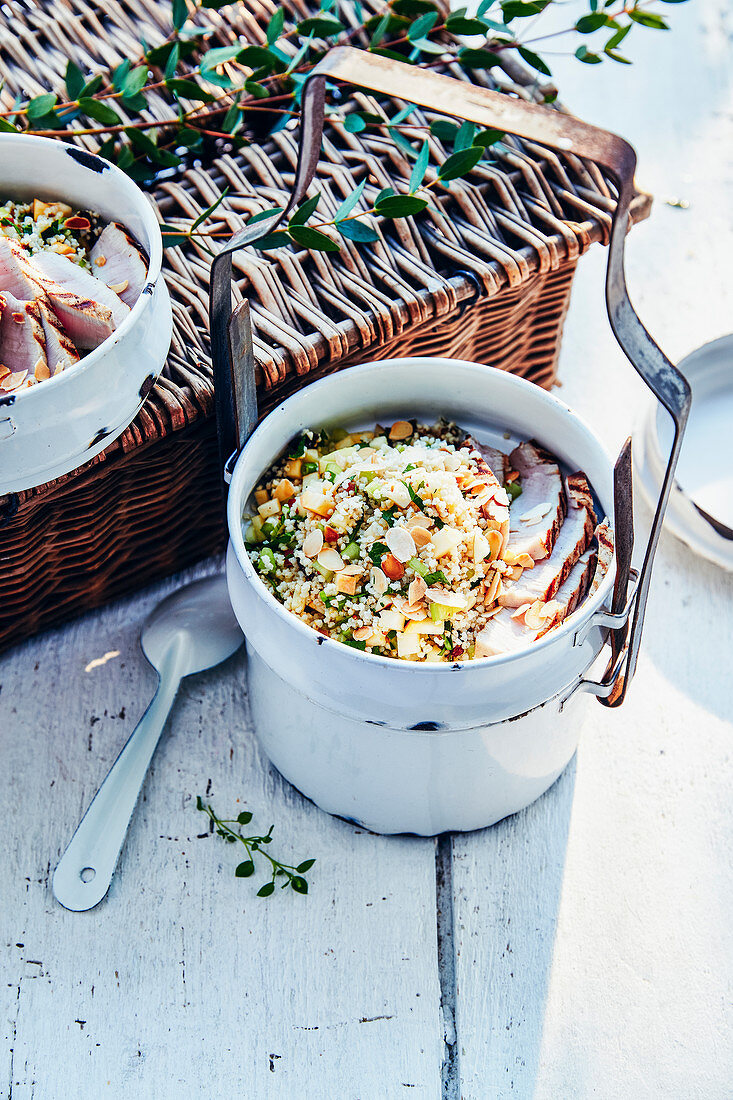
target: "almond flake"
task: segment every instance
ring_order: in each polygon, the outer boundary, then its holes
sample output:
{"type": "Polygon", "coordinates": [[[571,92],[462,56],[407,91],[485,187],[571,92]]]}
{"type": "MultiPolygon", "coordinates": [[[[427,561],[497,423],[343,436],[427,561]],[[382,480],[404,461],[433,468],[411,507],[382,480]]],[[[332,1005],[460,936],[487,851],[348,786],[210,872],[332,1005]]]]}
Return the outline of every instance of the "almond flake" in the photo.
{"type": "Polygon", "coordinates": [[[377,597],[381,596],[388,590],[389,582],[381,568],[375,566],[371,569],[370,576],[370,582],[377,597]]]}
{"type": "Polygon", "coordinates": [[[0,365],[0,379],[4,378],[7,375],[11,373],[9,368],[4,365],[0,365]]]}
{"type": "Polygon", "coordinates": [[[327,570],[335,572],[340,571],[344,568],[344,563],[340,554],[334,548],[323,548],[317,556],[317,560],[320,565],[327,570]]]}
{"type": "Polygon", "coordinates": [[[108,288],[115,293],[120,294],[126,290],[129,285],[129,281],[126,279],[121,282],[116,284],[110,284],[108,288]]]}
{"type": "Polygon", "coordinates": [[[421,601],[427,590],[427,585],[425,581],[422,577],[416,577],[411,583],[408,589],[408,599],[410,605],[416,605],[421,601]]]}
{"type": "Polygon", "coordinates": [[[35,365],[34,370],[34,375],[37,381],[45,380],[51,377],[51,373],[47,361],[40,358],[35,365]]]}
{"type": "Polygon", "coordinates": [[[416,526],[411,529],[411,533],[416,547],[419,549],[426,545],[432,541],[432,534],[422,526],[416,526]]]}
{"type": "Polygon", "coordinates": [[[305,538],[303,544],[303,552],[309,558],[315,558],[320,552],[323,547],[324,541],[323,533],[318,527],[310,532],[305,538]]]}
{"type": "Polygon", "coordinates": [[[385,535],[384,539],[390,551],[399,562],[404,563],[408,562],[415,554],[416,550],[416,545],[413,537],[410,531],[403,527],[391,527],[385,535]]]}
{"type": "Polygon", "coordinates": [[[3,378],[0,382],[0,388],[7,392],[17,388],[22,384],[28,374],[28,369],[22,371],[11,373],[3,378]]]}
{"type": "Polygon", "coordinates": [[[533,525],[539,522],[549,513],[553,506],[551,502],[542,502],[519,518],[520,522],[529,525],[533,525]]]}
{"type": "Polygon", "coordinates": [[[410,437],[413,433],[413,426],[408,421],[402,420],[394,423],[390,429],[389,434],[390,440],[397,441],[403,440],[410,437]]]}

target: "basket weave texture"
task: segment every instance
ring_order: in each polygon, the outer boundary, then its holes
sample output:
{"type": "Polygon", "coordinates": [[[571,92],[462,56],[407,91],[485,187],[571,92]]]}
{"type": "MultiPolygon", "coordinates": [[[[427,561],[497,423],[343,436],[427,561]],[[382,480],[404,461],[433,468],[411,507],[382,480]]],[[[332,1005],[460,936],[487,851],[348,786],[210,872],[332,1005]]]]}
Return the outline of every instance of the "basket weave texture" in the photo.
{"type": "MultiPolygon", "coordinates": [[[[342,242],[342,252],[326,254],[287,248],[264,254],[252,251],[235,254],[235,296],[250,300],[261,411],[266,412],[305,382],[351,363],[379,358],[431,354],[487,362],[549,387],[554,380],[561,333],[577,259],[594,241],[606,241],[615,193],[595,165],[507,136],[492,162],[482,162],[467,180],[459,180],[421,218],[373,224],[381,239],[371,247],[342,242]]],[[[208,328],[208,251],[196,239],[167,250],[164,271],[173,302],[174,338],[166,368],[135,421],[105,452],[73,474],[0,502],[5,522],[0,531],[0,648],[221,550],[224,541],[208,328]]],[[[86,72],[137,55],[141,37],[154,46],[170,35],[170,5],[147,0],[88,3],[60,0],[29,6],[11,1],[0,9],[0,101],[9,108],[16,94],[37,94],[51,86],[61,88],[69,56],[86,72]]],[[[286,128],[267,140],[180,171],[152,189],[151,198],[165,223],[186,225],[225,193],[211,229],[232,236],[253,213],[285,203],[293,185],[298,136],[286,128]]],[[[361,201],[365,210],[384,186],[404,191],[412,164],[383,128],[349,134],[342,120],[353,106],[388,119],[402,106],[357,92],[327,122],[314,192],[321,191],[318,213],[327,218],[364,177],[367,182],[361,201]]],[[[228,45],[238,38],[260,45],[273,5],[259,0],[217,12],[199,11],[197,21],[210,29],[207,46],[228,45]]],[[[537,99],[537,88],[515,69],[499,86],[509,93],[537,99]]],[[[435,116],[416,109],[404,134],[420,139],[435,116]]],[[[439,162],[452,152],[431,135],[431,162],[439,162]]],[[[168,104],[152,97],[149,118],[169,118],[168,104]]],[[[304,4],[290,7],[299,18],[310,13],[304,4]]],[[[648,212],[643,198],[634,210],[637,219],[648,212]]],[[[457,66],[444,66],[456,78],[467,79],[457,66]]],[[[95,138],[75,139],[94,151],[95,138]]]]}

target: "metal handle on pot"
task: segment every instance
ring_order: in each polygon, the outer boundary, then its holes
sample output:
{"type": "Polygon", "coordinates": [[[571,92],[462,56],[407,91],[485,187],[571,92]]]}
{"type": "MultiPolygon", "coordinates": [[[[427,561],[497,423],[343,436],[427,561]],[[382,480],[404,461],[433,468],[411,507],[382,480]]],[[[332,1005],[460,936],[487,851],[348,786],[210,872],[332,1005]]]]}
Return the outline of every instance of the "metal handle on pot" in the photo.
{"type": "Polygon", "coordinates": [[[624,248],[634,187],[636,152],[625,140],[568,115],[352,47],[336,47],[311,72],[303,87],[298,163],[294,188],[286,208],[280,213],[244,227],[212,262],[210,293],[211,331],[217,413],[223,462],[241,448],[257,421],[257,404],[253,378],[254,363],[246,308],[235,311],[235,323],[243,326],[238,350],[247,374],[242,381],[230,341],[232,253],[271,233],[300,204],[315,174],[321,148],[326,82],[336,80],[408,101],[442,113],[506,132],[594,161],[607,169],[619,188],[612,223],[606,277],[606,303],[612,331],[629,360],[674,421],[674,438],[641,570],[630,597],[627,592],[633,532],[631,526],[631,467],[629,443],[624,446],[617,462],[614,488],[617,538],[617,580],[611,612],[603,612],[595,623],[613,626],[611,659],[602,680],[581,682],[607,706],[619,706],[635,672],[654,557],[692,398],[687,381],[652,339],[635,312],[628,295],[624,267],[624,248]]]}

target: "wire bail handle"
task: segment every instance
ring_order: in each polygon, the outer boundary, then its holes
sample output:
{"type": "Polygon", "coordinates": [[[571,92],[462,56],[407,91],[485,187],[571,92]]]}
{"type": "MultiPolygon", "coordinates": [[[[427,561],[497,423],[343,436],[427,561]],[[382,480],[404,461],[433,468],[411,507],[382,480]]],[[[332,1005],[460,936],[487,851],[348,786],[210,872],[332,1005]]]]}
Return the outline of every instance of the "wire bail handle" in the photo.
{"type": "Polygon", "coordinates": [[[605,294],[609,321],[619,346],[674,421],[674,437],[640,573],[628,595],[633,534],[630,445],[627,441],[617,461],[614,476],[614,498],[617,578],[610,612],[599,613],[604,624],[612,629],[612,657],[601,681],[581,680],[575,686],[583,686],[607,706],[619,706],[635,673],[653,564],[691,402],[689,383],[655,343],[635,312],[628,295],[624,266],[624,250],[634,189],[635,151],[623,138],[585,123],[575,117],[369,52],[344,46],[332,49],[312,70],[303,86],[298,159],[294,187],[285,209],[240,230],[212,262],[210,288],[210,318],[217,419],[222,464],[229,468],[258,422],[253,350],[248,302],[241,303],[232,316],[231,286],[233,253],[272,233],[303,200],[318,165],[323,130],[326,82],[333,79],[414,103],[447,115],[503,131],[591,160],[607,169],[619,188],[613,215],[607,263],[605,294]]]}

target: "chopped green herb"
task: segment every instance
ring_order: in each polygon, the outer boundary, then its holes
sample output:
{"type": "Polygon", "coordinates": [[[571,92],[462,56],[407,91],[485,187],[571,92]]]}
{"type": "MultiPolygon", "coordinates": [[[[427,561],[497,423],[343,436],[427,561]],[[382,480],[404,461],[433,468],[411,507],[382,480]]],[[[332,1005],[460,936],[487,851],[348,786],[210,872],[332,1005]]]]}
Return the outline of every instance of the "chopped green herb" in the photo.
{"type": "Polygon", "coordinates": [[[395,514],[397,509],[397,505],[392,505],[390,508],[382,511],[382,515],[385,520],[389,526],[393,526],[396,518],[395,514]]]}
{"type": "Polygon", "coordinates": [[[505,485],[505,489],[510,498],[510,502],[511,502],[518,498],[522,493],[522,489],[518,479],[505,485]]]}
{"type": "Polygon", "coordinates": [[[379,565],[384,555],[386,555],[389,551],[388,547],[383,543],[376,541],[368,551],[368,555],[375,564],[379,565]]]}
{"type": "Polygon", "coordinates": [[[449,583],[443,571],[441,569],[433,572],[426,572],[423,576],[428,585],[433,585],[437,583],[442,583],[446,585],[449,583]]]}
{"type": "MultiPolygon", "coordinates": [[[[416,504],[421,511],[425,513],[425,506],[424,502],[418,494],[409,483],[405,482],[411,501],[416,504]]],[[[422,488],[422,482],[419,488],[422,488]]]]}
{"type": "Polygon", "coordinates": [[[318,471],[318,463],[311,461],[305,461],[302,465],[302,472],[304,475],[318,471]]]}

